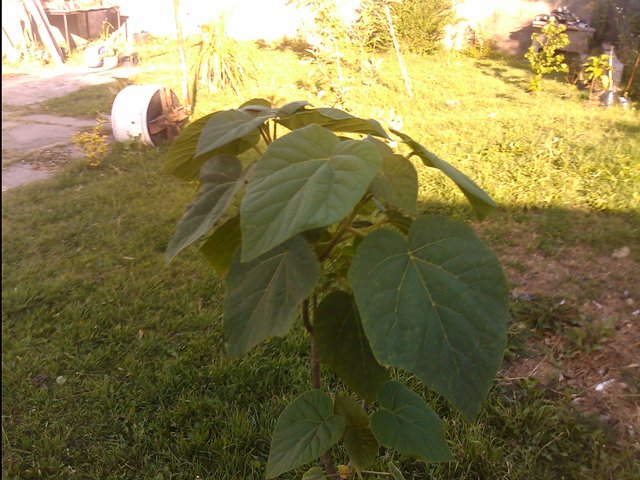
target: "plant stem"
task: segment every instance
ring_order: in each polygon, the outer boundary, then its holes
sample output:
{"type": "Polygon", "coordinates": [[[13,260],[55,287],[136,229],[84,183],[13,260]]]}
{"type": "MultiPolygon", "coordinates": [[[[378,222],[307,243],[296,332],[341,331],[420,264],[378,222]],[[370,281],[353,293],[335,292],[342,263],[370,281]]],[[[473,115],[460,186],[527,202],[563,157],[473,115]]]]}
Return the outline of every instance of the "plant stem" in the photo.
{"type": "Polygon", "coordinates": [[[268,129],[264,127],[264,125],[258,128],[262,137],[266,144],[268,145],[271,143],[271,139],[269,138],[268,129]]]}
{"type": "Polygon", "coordinates": [[[352,227],[347,227],[347,231],[358,237],[363,238],[367,235],[364,233],[352,227]]]}
{"type": "MultiPolygon", "coordinates": [[[[303,323],[309,333],[310,337],[311,374],[313,388],[317,389],[321,389],[320,364],[313,326],[311,323],[309,313],[309,297],[302,301],[301,311],[303,323]]],[[[321,460],[324,466],[326,475],[333,478],[338,478],[338,473],[328,451],[322,455],[321,460]]],[[[314,299],[314,309],[315,307],[315,297],[314,299]]]]}
{"type": "Polygon", "coordinates": [[[351,213],[349,217],[342,222],[335,234],[325,249],[320,255],[318,259],[321,262],[325,260],[331,252],[333,248],[337,245],[346,231],[350,228],[351,224],[352,223],[361,207],[369,200],[370,196],[369,194],[365,194],[365,195],[360,201],[354,208],[351,213]]]}
{"type": "Polygon", "coordinates": [[[318,389],[321,387],[320,370],[320,363],[318,355],[313,325],[311,324],[309,312],[309,297],[302,301],[301,310],[301,314],[303,323],[310,336],[310,346],[311,368],[311,379],[313,388],[318,389]]]}

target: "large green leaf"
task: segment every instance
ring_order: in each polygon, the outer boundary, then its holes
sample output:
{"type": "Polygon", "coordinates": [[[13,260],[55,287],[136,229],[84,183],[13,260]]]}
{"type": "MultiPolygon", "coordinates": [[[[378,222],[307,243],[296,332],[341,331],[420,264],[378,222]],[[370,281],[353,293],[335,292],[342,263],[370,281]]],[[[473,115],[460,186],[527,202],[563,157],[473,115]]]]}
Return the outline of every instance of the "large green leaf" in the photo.
{"type": "Polygon", "coordinates": [[[262,98],[253,98],[253,99],[246,101],[238,108],[249,111],[264,112],[266,108],[270,111],[272,106],[270,101],[262,98]],[[256,109],[252,110],[254,107],[259,107],[256,109]]]}
{"type": "Polygon", "coordinates": [[[320,457],[339,440],[345,429],[344,417],[333,414],[333,405],[330,397],[319,390],[312,390],[304,393],[287,406],[278,419],[273,436],[267,464],[266,477],[270,479],[320,457]]]}
{"type": "Polygon", "coordinates": [[[173,175],[180,179],[190,181],[198,178],[201,166],[206,160],[205,156],[197,159],[194,158],[199,138],[202,130],[213,114],[209,114],[187,125],[169,149],[167,153],[163,167],[163,171],[173,175]]]}
{"type": "Polygon", "coordinates": [[[365,193],[370,182],[382,166],[381,156],[369,142],[354,140],[340,141],[336,135],[317,125],[311,125],[302,129],[291,132],[272,143],[256,165],[241,204],[242,260],[249,261],[295,235],[314,228],[326,226],[341,220],[358,202],[365,193]]]}
{"type": "Polygon", "coordinates": [[[452,457],[444,435],[444,424],[422,398],[400,383],[393,381],[388,381],[379,393],[378,398],[381,408],[371,416],[371,427],[375,436],[380,443],[388,448],[392,448],[405,455],[433,462],[450,461],[452,457]]]}
{"type": "Polygon", "coordinates": [[[379,445],[369,425],[370,423],[368,415],[360,405],[354,400],[348,397],[337,395],[334,401],[334,413],[345,418],[345,430],[342,439],[352,464],[358,471],[362,471],[374,462],[379,449],[379,445]]]}
{"type": "Polygon", "coordinates": [[[373,180],[370,186],[371,193],[376,197],[392,205],[410,212],[415,213],[416,209],[418,190],[418,178],[417,173],[411,161],[398,154],[384,157],[382,170],[373,180]]]}
{"type": "MultiPolygon", "coordinates": [[[[289,116],[282,115],[276,121],[291,130],[299,129],[312,124],[322,126],[332,131],[367,134],[388,138],[388,135],[382,126],[376,120],[370,119],[362,119],[354,116],[342,110],[334,108],[316,108],[318,109],[299,110],[289,116]]],[[[292,107],[291,110],[295,111],[292,107]]]]}
{"type": "Polygon", "coordinates": [[[224,300],[224,327],[227,343],[227,348],[230,355],[240,355],[268,337],[286,335],[296,318],[296,309],[300,302],[310,294],[319,276],[320,270],[319,264],[309,245],[303,238],[298,236],[293,238],[249,263],[241,263],[238,254],[234,258],[226,278],[226,292],[224,300]]]}
{"type": "Polygon", "coordinates": [[[168,244],[166,254],[167,260],[171,260],[179,252],[207,234],[215,224],[229,208],[235,194],[243,184],[242,165],[238,158],[227,154],[221,154],[210,159],[203,166],[201,172],[201,186],[195,201],[190,205],[176,227],[176,232],[168,244]]]}
{"type": "Polygon", "coordinates": [[[386,370],[378,364],[372,353],[361,323],[354,298],[343,292],[333,292],[322,301],[318,307],[314,328],[318,351],[321,361],[325,363],[350,387],[357,393],[369,401],[373,401],[377,392],[387,379],[386,370]]]}
{"type": "Polygon", "coordinates": [[[196,152],[196,156],[204,155],[229,145],[240,140],[247,140],[255,137],[258,128],[275,115],[272,111],[265,111],[264,113],[254,114],[241,110],[225,110],[217,113],[210,117],[207,123],[202,129],[197,146],[196,152]]]}
{"type": "Polygon", "coordinates": [[[304,101],[295,101],[287,104],[283,106],[276,110],[276,116],[280,118],[281,117],[287,117],[292,115],[303,109],[308,105],[311,106],[310,102],[304,101]]]}
{"type": "Polygon", "coordinates": [[[494,253],[464,224],[437,216],[421,216],[413,222],[407,240],[398,232],[387,230],[378,230],[367,236],[358,248],[348,275],[362,319],[362,323],[375,357],[382,364],[404,368],[416,374],[431,387],[449,400],[470,420],[476,415],[501,364],[506,341],[506,323],[508,311],[508,287],[500,265],[494,253]]]}
{"type": "Polygon", "coordinates": [[[495,208],[496,204],[487,193],[468,177],[447,162],[443,160],[407,135],[392,129],[390,130],[404,141],[423,162],[426,166],[439,169],[446,175],[459,187],[474,209],[479,218],[484,218],[495,208]]]}
{"type": "Polygon", "coordinates": [[[241,242],[240,225],[239,217],[235,216],[216,228],[213,234],[200,246],[200,251],[218,273],[222,274],[227,271],[235,253],[241,242]]]}

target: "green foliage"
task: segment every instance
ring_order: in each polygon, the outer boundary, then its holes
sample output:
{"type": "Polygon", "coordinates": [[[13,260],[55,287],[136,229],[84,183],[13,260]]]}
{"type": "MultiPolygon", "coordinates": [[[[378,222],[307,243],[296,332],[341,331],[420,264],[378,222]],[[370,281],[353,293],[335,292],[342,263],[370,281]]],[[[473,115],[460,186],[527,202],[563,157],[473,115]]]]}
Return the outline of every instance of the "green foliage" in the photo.
{"type": "Polygon", "coordinates": [[[239,94],[239,88],[244,83],[248,73],[245,67],[246,60],[242,59],[237,43],[226,35],[226,20],[223,15],[218,20],[201,26],[202,42],[195,69],[195,88],[204,87],[211,91],[230,89],[239,94]]]}
{"type": "Polygon", "coordinates": [[[640,3],[636,0],[597,0],[594,6],[590,22],[596,29],[594,36],[595,43],[599,45],[605,42],[616,45],[616,55],[625,65],[627,70],[630,70],[640,51],[640,3]]]}
{"type": "Polygon", "coordinates": [[[395,2],[391,3],[394,20],[394,27],[399,40],[412,52],[419,54],[429,54],[441,48],[441,42],[444,36],[445,26],[449,24],[453,18],[452,2],[448,0],[413,0],[411,1],[395,2]]]}
{"type": "Polygon", "coordinates": [[[317,458],[338,442],[345,430],[345,417],[333,413],[333,402],[330,396],[318,390],[312,390],[304,393],[288,405],[279,417],[274,433],[267,465],[266,478],[270,479],[317,458]]]}
{"type": "Polygon", "coordinates": [[[567,73],[569,70],[563,55],[556,52],[569,44],[569,39],[567,34],[563,33],[566,29],[565,25],[555,23],[555,19],[551,19],[548,24],[542,28],[542,34],[533,33],[532,38],[532,44],[525,55],[525,57],[529,62],[534,74],[529,87],[529,91],[536,91],[540,89],[540,83],[543,76],[544,75],[556,72],[563,72],[567,73]]]}
{"type": "Polygon", "coordinates": [[[383,386],[378,395],[380,407],[371,417],[371,428],[382,445],[397,450],[405,455],[415,457],[428,462],[439,462],[453,460],[444,435],[444,425],[442,421],[421,397],[401,383],[394,381],[389,381],[383,386]]]}
{"type": "Polygon", "coordinates": [[[267,478],[273,478],[321,456],[341,440],[357,472],[374,462],[380,444],[425,461],[447,461],[451,459],[442,421],[419,396],[400,383],[388,380],[388,368],[405,368],[446,399],[470,421],[476,416],[501,363],[506,341],[507,287],[498,259],[466,225],[440,216],[417,215],[418,179],[410,157],[415,155],[428,167],[446,174],[462,191],[481,218],[495,206],[491,198],[469,178],[405,134],[391,130],[410,150],[402,156],[384,142],[390,136],[376,120],[359,118],[336,108],[312,108],[304,100],[275,108],[264,99],[253,99],[235,110],[219,111],[185,133],[168,152],[165,170],[186,178],[200,168],[200,192],[180,221],[167,250],[168,259],[187,246],[208,236],[201,249],[216,270],[225,273],[224,329],[228,354],[239,356],[270,337],[285,336],[293,326],[298,309],[310,337],[313,390],[303,394],[283,411],[276,426],[267,467],[267,478]],[[371,416],[351,398],[337,396],[333,399],[319,390],[321,360],[356,394],[378,406],[371,416]],[[227,153],[240,145],[254,147],[242,159],[227,153]],[[277,138],[277,125],[290,131],[277,138]],[[265,144],[253,142],[259,136],[265,144]]]}
{"type": "Polygon", "coordinates": [[[357,46],[360,52],[367,53],[384,52],[392,48],[392,39],[389,30],[388,22],[380,0],[362,0],[357,13],[357,18],[349,32],[351,41],[357,46]]]}
{"type": "Polygon", "coordinates": [[[609,55],[604,54],[599,56],[592,56],[588,58],[586,63],[583,64],[587,78],[590,83],[590,92],[592,93],[597,83],[605,91],[609,88],[609,79],[608,72],[612,70],[612,69],[609,63],[610,58],[609,55]]]}

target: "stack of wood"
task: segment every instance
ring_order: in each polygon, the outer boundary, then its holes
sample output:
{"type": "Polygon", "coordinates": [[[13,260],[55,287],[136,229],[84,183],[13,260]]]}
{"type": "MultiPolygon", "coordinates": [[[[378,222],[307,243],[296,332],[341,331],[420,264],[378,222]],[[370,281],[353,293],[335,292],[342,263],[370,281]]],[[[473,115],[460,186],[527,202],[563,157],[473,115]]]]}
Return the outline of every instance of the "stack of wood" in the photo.
{"type": "Polygon", "coordinates": [[[60,31],[51,25],[45,11],[42,0],[21,0],[10,2],[2,1],[3,11],[2,42],[4,55],[16,60],[25,55],[25,49],[35,42],[40,42],[54,63],[60,65],[66,61],[66,55],[60,45],[65,42],[60,31]]]}

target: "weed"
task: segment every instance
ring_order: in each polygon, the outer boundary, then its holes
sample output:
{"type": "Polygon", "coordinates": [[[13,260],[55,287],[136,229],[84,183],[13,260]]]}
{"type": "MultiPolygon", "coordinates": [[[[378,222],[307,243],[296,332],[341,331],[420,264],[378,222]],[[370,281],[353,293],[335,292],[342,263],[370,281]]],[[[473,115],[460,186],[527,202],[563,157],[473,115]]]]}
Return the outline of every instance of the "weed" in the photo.
{"type": "Polygon", "coordinates": [[[577,322],[566,329],[565,336],[570,342],[572,347],[572,351],[590,352],[601,350],[606,339],[612,335],[616,319],[608,318],[600,320],[595,320],[581,315],[577,322]]]}
{"type": "Polygon", "coordinates": [[[100,164],[102,159],[108,150],[109,144],[103,132],[105,120],[98,119],[96,125],[89,131],[84,131],[74,134],[71,140],[73,144],[82,150],[91,168],[97,168],[100,164]]]}

